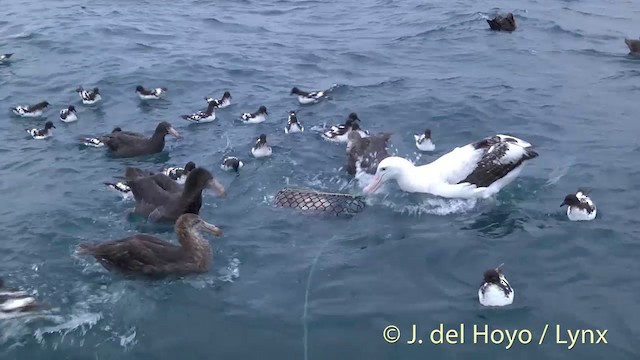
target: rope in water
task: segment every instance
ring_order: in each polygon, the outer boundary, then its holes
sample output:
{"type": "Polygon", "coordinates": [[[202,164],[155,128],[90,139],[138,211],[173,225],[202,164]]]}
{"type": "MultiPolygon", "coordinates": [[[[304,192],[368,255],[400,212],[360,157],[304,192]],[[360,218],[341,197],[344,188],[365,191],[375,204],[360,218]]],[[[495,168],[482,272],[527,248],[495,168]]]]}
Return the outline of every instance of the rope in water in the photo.
{"type": "Polygon", "coordinates": [[[308,305],[311,280],[315,270],[316,265],[326,246],[328,245],[332,238],[330,238],[325,241],[313,260],[310,268],[306,286],[305,297],[303,311],[302,319],[303,331],[303,338],[304,360],[308,360],[308,323],[307,319],[308,313],[308,305]]]}

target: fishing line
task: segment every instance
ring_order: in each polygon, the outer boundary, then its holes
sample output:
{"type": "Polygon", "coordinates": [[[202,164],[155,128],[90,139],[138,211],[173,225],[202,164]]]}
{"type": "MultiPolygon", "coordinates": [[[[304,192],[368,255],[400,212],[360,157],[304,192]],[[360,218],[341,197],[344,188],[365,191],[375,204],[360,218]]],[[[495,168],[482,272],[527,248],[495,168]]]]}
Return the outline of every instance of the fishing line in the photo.
{"type": "Polygon", "coordinates": [[[312,261],[307,281],[305,295],[302,319],[303,327],[303,338],[304,360],[308,360],[308,323],[307,319],[308,309],[308,304],[311,281],[313,275],[317,264],[319,259],[323,252],[325,248],[329,243],[332,239],[331,237],[325,241],[320,249],[312,261]]]}

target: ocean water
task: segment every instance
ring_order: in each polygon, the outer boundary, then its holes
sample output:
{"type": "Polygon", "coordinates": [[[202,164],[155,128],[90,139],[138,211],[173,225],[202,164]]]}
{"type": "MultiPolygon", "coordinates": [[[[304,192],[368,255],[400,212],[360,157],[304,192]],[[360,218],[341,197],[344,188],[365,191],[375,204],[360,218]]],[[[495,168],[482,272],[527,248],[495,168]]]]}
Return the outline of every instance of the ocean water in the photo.
{"type": "Polygon", "coordinates": [[[640,3],[633,1],[418,1],[368,0],[207,2],[202,0],[85,2],[20,0],[4,3],[5,15],[0,21],[0,53],[15,53],[11,63],[0,66],[0,225],[0,274],[9,285],[24,288],[57,309],[51,314],[33,319],[0,320],[0,359],[197,359],[214,358],[261,359],[484,359],[513,357],[521,359],[636,359],[640,355],[637,305],[640,222],[636,214],[638,191],[640,60],[629,56],[623,38],[640,36],[640,3]],[[345,164],[344,146],[323,141],[311,127],[342,122],[354,110],[368,131],[390,131],[394,153],[425,164],[456,147],[502,132],[533,142],[541,156],[527,164],[520,177],[495,198],[474,203],[403,194],[393,185],[371,200],[366,210],[349,220],[310,216],[270,206],[274,194],[285,185],[358,194],[359,186],[340,168],[345,164]],[[159,281],[131,280],[105,271],[93,261],[73,254],[78,242],[117,239],[140,231],[173,240],[172,229],[125,218],[124,212],[133,205],[102,186],[129,165],[151,169],[183,165],[189,160],[212,171],[229,191],[225,199],[206,193],[201,216],[224,229],[223,237],[211,239],[215,262],[209,274],[159,281]],[[102,150],[79,147],[77,137],[108,132],[115,126],[150,134],[161,120],[170,121],[185,137],[179,141],[168,136],[164,153],[144,158],[112,159],[102,150]],[[513,306],[489,310],[478,305],[477,292],[484,270],[502,264],[516,295],[513,306]],[[569,222],[559,203],[579,187],[590,187],[599,212],[595,222],[569,222]],[[233,106],[218,111],[215,123],[192,125],[178,117],[205,107],[204,96],[221,96],[226,89],[233,95],[233,106]],[[531,343],[495,344],[473,336],[473,324],[493,329],[531,331],[531,343]],[[311,90],[327,88],[338,83],[331,100],[301,107],[289,93],[292,85],[311,90]],[[489,32],[485,19],[505,10],[514,12],[519,28],[513,33],[489,32]],[[432,344],[428,334],[442,323],[446,329],[465,327],[464,344],[432,344]],[[578,343],[570,350],[566,330],[606,330],[607,344],[578,343]],[[8,107],[44,101],[52,103],[42,119],[13,118],[8,107]],[[137,85],[170,88],[166,100],[142,104],[133,91],[137,85]],[[265,133],[275,149],[272,158],[254,160],[249,151],[258,134],[265,133]],[[417,155],[412,135],[431,127],[437,151],[417,155]],[[46,117],[57,125],[55,136],[43,142],[30,139],[23,129],[43,125],[46,117]],[[240,113],[257,109],[267,105],[271,116],[264,124],[246,125],[236,122],[240,113]],[[79,85],[101,88],[102,104],[83,106],[74,90],[79,85]],[[246,163],[238,176],[220,171],[219,164],[225,155],[236,155],[246,163]],[[296,110],[307,132],[286,136],[283,130],[289,110],[296,110]],[[60,123],[56,113],[71,103],[78,108],[78,123],[60,123]],[[383,339],[383,329],[392,324],[401,330],[400,340],[392,344],[383,339]],[[413,323],[423,344],[409,344],[413,323]],[[545,325],[549,325],[545,340],[538,344],[545,325]]]}

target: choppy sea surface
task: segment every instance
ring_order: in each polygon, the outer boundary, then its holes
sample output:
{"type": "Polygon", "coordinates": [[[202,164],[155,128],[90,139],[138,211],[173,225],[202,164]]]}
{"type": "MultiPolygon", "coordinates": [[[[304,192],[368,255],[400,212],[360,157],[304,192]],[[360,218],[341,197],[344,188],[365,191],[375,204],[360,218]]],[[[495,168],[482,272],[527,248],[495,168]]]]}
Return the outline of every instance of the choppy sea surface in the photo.
{"type": "Polygon", "coordinates": [[[0,224],[0,274],[9,285],[25,289],[56,308],[52,314],[32,319],[0,319],[0,359],[307,359],[484,359],[514,357],[520,359],[637,359],[640,316],[637,311],[640,222],[637,215],[638,193],[640,59],[630,57],[623,38],[640,36],[640,4],[636,1],[389,1],[278,1],[246,0],[218,2],[176,0],[172,2],[131,1],[94,2],[4,1],[5,16],[0,19],[0,53],[15,53],[11,63],[0,65],[0,224]],[[270,206],[276,192],[287,185],[336,192],[359,193],[359,186],[344,172],[344,146],[323,141],[311,127],[341,123],[350,112],[357,112],[366,130],[392,132],[392,151],[423,165],[456,147],[502,132],[533,142],[541,156],[529,162],[518,179],[495,198],[474,203],[403,194],[393,185],[371,200],[366,210],[350,219],[308,216],[270,206]],[[78,242],[117,239],[140,231],[173,240],[172,229],[125,218],[125,211],[133,205],[102,186],[129,165],[150,169],[184,165],[188,160],[210,169],[229,191],[225,199],[206,193],[201,216],[224,229],[224,237],[210,239],[215,250],[213,267],[208,274],[153,282],[123,278],[73,254],[78,242]],[[102,150],[79,147],[79,136],[110,132],[114,126],[150,134],[160,120],[170,121],[185,137],[179,140],[168,137],[164,153],[144,158],[112,159],[102,150]],[[484,270],[502,264],[516,295],[513,306],[488,310],[477,303],[477,292],[484,270]],[[599,212],[593,222],[569,222],[559,204],[579,187],[589,187],[599,212]],[[206,107],[203,96],[221,96],[226,89],[233,95],[233,106],[218,111],[215,123],[192,125],[178,117],[206,107]],[[473,324],[493,329],[530,330],[532,342],[494,345],[473,336],[473,324]],[[289,93],[292,86],[311,90],[327,88],[338,83],[331,100],[301,107],[289,93]],[[465,324],[464,345],[433,345],[428,334],[443,322],[445,330],[465,324]],[[514,12],[519,28],[513,33],[490,32],[485,19],[505,10],[514,12]],[[607,344],[578,343],[569,351],[566,330],[606,330],[607,344]],[[12,117],[8,107],[50,101],[43,120],[12,117]],[[133,91],[137,85],[170,88],[166,100],[142,104],[133,91]],[[267,134],[275,152],[269,159],[253,159],[249,150],[260,132],[267,134]],[[412,135],[430,127],[437,147],[435,153],[417,154],[412,135]],[[81,105],[74,88],[99,86],[104,101],[92,107],[81,105]],[[42,142],[31,139],[23,129],[43,125],[46,118],[56,123],[55,136],[42,142]],[[267,105],[271,117],[264,124],[246,125],[236,121],[240,113],[258,109],[267,105]],[[286,136],[283,130],[289,110],[296,110],[307,132],[286,136]],[[246,163],[237,176],[218,169],[225,155],[237,155],[246,163]],[[60,123],[56,113],[71,103],[78,108],[78,123],[60,123]],[[383,339],[383,328],[398,325],[401,339],[391,345],[383,339]],[[414,323],[424,344],[408,345],[414,323]],[[545,325],[549,325],[545,340],[538,344],[545,325]]]}

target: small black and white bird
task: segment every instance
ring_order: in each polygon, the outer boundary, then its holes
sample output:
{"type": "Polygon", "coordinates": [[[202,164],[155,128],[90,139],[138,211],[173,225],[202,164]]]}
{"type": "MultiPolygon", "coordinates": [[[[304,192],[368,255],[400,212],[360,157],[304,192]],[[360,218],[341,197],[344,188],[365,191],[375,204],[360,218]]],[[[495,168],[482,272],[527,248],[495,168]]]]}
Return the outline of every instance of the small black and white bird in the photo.
{"type": "Polygon", "coordinates": [[[300,122],[298,121],[296,112],[294,111],[290,111],[288,118],[287,124],[284,130],[285,134],[301,132],[305,131],[304,130],[304,128],[300,122]]]}
{"type": "Polygon", "coordinates": [[[190,160],[184,167],[170,167],[164,170],[163,173],[175,181],[180,184],[184,184],[189,173],[196,168],[196,164],[190,160]]]}
{"type": "Polygon", "coordinates": [[[218,108],[220,109],[225,108],[231,105],[231,101],[232,97],[229,91],[225,91],[221,99],[217,99],[210,97],[205,97],[205,100],[209,103],[215,103],[218,108]]]}
{"type": "Polygon", "coordinates": [[[239,172],[237,171],[244,166],[243,162],[236,157],[230,156],[224,158],[222,163],[221,166],[222,170],[227,171],[232,171],[239,172]]]}
{"type": "Polygon", "coordinates": [[[0,320],[18,317],[36,313],[49,307],[36,301],[37,300],[26,292],[17,289],[7,288],[4,283],[3,279],[0,278],[0,320]]]}
{"type": "Polygon", "coordinates": [[[502,272],[502,266],[505,264],[502,264],[494,269],[490,269],[484,272],[483,278],[483,282],[478,291],[479,303],[484,306],[496,307],[509,305],[513,303],[514,297],[514,289],[512,288],[502,272]]]}
{"type": "Polygon", "coordinates": [[[423,134],[414,134],[414,138],[415,140],[416,146],[420,151],[424,151],[426,152],[435,150],[435,146],[432,141],[431,134],[431,130],[427,128],[423,134]]]}
{"type": "Polygon", "coordinates": [[[43,112],[49,105],[48,101],[43,101],[33,105],[29,105],[17,106],[11,109],[14,114],[23,117],[38,117],[42,116],[43,112]]]}
{"type": "Polygon", "coordinates": [[[209,102],[206,110],[202,111],[198,111],[190,115],[181,115],[180,117],[188,121],[195,123],[206,123],[213,122],[216,118],[216,111],[217,105],[213,102],[209,102]]]}
{"type": "Polygon", "coordinates": [[[76,91],[82,100],[83,104],[87,105],[91,105],[96,103],[102,99],[98,87],[95,87],[91,90],[86,90],[81,86],[79,86],[76,90],[76,91]]]}
{"type": "Polygon", "coordinates": [[[59,117],[62,122],[64,122],[68,123],[77,121],[78,119],[75,107],[72,105],[70,105],[65,109],[60,110],[59,117]]]}
{"type": "Polygon", "coordinates": [[[266,121],[268,115],[267,108],[264,106],[260,106],[258,110],[259,111],[257,111],[253,113],[245,113],[241,114],[241,118],[243,122],[248,123],[256,124],[257,123],[261,123],[265,121],[266,121]]]}
{"type": "Polygon", "coordinates": [[[0,64],[2,64],[9,61],[10,58],[12,57],[13,53],[7,53],[9,54],[4,54],[0,55],[0,64]]]}
{"type": "Polygon", "coordinates": [[[360,129],[359,122],[360,120],[355,112],[348,115],[348,117],[344,124],[340,125],[335,125],[323,133],[322,132],[322,137],[326,140],[334,142],[344,143],[348,143],[348,136],[351,131],[358,131],[362,137],[369,137],[369,132],[365,130],[360,129]]]}
{"type": "Polygon", "coordinates": [[[123,182],[118,182],[114,183],[110,182],[104,182],[104,186],[105,185],[110,189],[116,192],[122,196],[123,200],[133,199],[133,194],[130,187],[123,182]]]}
{"type": "Polygon", "coordinates": [[[165,87],[161,88],[147,89],[140,85],[139,84],[136,88],[136,93],[142,101],[143,100],[154,100],[159,99],[167,93],[168,89],[165,87]]]}
{"type": "Polygon", "coordinates": [[[267,142],[267,139],[265,134],[261,134],[255,144],[252,148],[251,151],[254,157],[257,158],[267,157],[271,155],[272,155],[272,149],[267,142]]]}
{"type": "Polygon", "coordinates": [[[55,128],[56,128],[52,122],[51,121],[47,121],[44,128],[42,129],[32,128],[34,129],[24,129],[35,139],[45,139],[53,135],[53,131],[50,129],[55,128]]]}
{"type": "Polygon", "coordinates": [[[296,95],[299,103],[303,105],[311,104],[315,103],[324,98],[328,97],[328,90],[322,91],[315,91],[309,92],[303,91],[296,87],[293,87],[290,94],[292,95],[296,95]]]}
{"type": "Polygon", "coordinates": [[[589,191],[580,188],[575,194],[568,194],[564,200],[560,207],[567,206],[566,214],[570,221],[589,221],[595,219],[597,213],[597,209],[595,205],[588,195],[589,191]]]}

